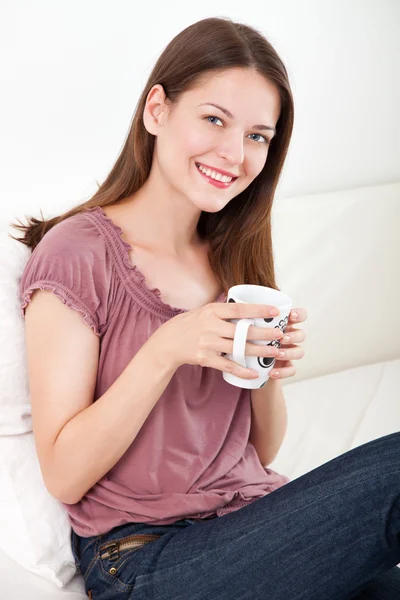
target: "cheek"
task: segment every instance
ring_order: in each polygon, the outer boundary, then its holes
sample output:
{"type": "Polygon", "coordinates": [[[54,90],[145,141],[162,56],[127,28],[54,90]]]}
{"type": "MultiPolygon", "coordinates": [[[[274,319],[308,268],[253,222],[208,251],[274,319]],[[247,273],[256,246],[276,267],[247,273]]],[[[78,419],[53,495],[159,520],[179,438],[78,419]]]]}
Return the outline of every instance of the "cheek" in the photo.
{"type": "Polygon", "coordinates": [[[261,149],[257,152],[254,152],[248,155],[246,159],[247,165],[246,173],[247,173],[249,179],[252,181],[259,175],[265,166],[267,157],[265,150],[261,149]]]}
{"type": "Polygon", "coordinates": [[[169,136],[168,148],[165,149],[168,161],[176,164],[181,169],[189,169],[194,161],[200,157],[207,155],[212,147],[210,136],[205,135],[204,132],[194,127],[188,127],[184,128],[180,126],[174,129],[173,135],[169,136]]]}
{"type": "Polygon", "coordinates": [[[182,150],[187,159],[194,159],[209,155],[212,151],[215,145],[213,140],[213,136],[206,132],[204,126],[203,128],[197,127],[191,127],[183,133],[182,150]]]}
{"type": "Polygon", "coordinates": [[[260,148],[256,148],[254,152],[253,160],[254,170],[255,171],[257,175],[261,172],[265,165],[267,160],[268,154],[268,148],[265,147],[265,145],[260,143],[260,148]]]}
{"type": "Polygon", "coordinates": [[[186,147],[187,141],[182,133],[175,128],[173,133],[169,133],[163,137],[159,136],[157,141],[159,162],[162,169],[170,176],[174,173],[182,173],[183,163],[186,152],[186,147]]]}

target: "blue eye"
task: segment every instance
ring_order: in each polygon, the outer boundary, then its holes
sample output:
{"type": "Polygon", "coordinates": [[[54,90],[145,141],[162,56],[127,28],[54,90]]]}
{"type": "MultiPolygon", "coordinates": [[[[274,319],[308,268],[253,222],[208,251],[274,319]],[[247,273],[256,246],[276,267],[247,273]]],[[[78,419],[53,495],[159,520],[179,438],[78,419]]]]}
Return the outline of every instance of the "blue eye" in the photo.
{"type": "MultiPolygon", "coordinates": [[[[270,143],[270,140],[268,139],[264,136],[260,134],[251,134],[249,135],[257,136],[260,138],[262,138],[267,145],[270,143]]],[[[219,118],[215,116],[209,115],[211,116],[207,116],[204,118],[208,120],[211,119],[215,119],[221,122],[222,124],[222,120],[219,118]]],[[[211,121],[207,121],[210,122],[212,124],[216,124],[211,121]]],[[[259,140],[255,140],[253,141],[257,141],[259,140]]]]}
{"type": "MultiPolygon", "coordinates": [[[[214,116],[207,116],[206,119],[216,119],[222,122],[223,121],[219,118],[214,116]]],[[[209,122],[211,122],[210,120],[209,122]]]]}
{"type": "MultiPolygon", "coordinates": [[[[263,139],[266,144],[269,144],[270,142],[271,141],[260,134],[251,134],[249,135],[257,136],[263,139]]],[[[255,141],[257,141],[256,139],[255,141]]]]}

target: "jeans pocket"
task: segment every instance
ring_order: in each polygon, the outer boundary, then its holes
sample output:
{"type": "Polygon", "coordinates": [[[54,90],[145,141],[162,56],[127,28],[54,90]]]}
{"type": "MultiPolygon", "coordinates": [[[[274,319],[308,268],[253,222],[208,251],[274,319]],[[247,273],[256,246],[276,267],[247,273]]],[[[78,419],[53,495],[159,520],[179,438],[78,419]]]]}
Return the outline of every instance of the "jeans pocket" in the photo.
{"type": "Polygon", "coordinates": [[[100,545],[98,553],[99,557],[99,566],[102,578],[111,584],[121,591],[125,591],[133,589],[136,577],[136,569],[138,564],[133,559],[134,554],[139,560],[141,548],[158,539],[163,536],[160,534],[142,534],[130,535],[113,540],[106,541],[100,545]]]}

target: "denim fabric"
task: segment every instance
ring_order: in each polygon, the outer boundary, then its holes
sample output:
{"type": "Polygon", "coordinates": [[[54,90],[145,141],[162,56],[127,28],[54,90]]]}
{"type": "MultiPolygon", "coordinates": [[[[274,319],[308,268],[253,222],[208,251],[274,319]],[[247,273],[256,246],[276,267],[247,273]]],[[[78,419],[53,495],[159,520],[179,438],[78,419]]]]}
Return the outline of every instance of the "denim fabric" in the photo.
{"type": "Polygon", "coordinates": [[[165,526],[140,523],[125,524],[99,536],[84,538],[70,532],[74,556],[84,578],[86,591],[95,600],[127,599],[146,600],[400,600],[400,569],[396,567],[400,560],[400,432],[373,440],[347,452],[248,505],[224,516],[206,520],[183,519],[165,526]],[[105,547],[115,540],[120,542],[139,534],[153,534],[142,546],[128,549],[121,548],[113,557],[104,557],[105,547]]]}

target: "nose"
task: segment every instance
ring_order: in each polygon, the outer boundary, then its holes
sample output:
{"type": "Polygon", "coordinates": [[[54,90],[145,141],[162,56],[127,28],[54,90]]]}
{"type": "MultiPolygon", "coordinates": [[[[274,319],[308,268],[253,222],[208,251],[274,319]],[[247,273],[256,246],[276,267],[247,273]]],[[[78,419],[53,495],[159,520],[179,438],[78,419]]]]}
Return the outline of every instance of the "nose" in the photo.
{"type": "Polygon", "coordinates": [[[229,136],[228,134],[222,141],[217,150],[217,154],[222,158],[232,165],[241,165],[244,160],[244,148],[243,139],[241,135],[237,133],[233,133],[229,136]]]}

